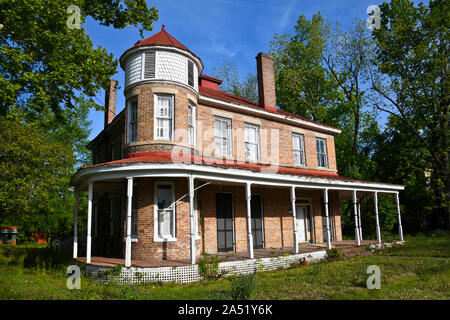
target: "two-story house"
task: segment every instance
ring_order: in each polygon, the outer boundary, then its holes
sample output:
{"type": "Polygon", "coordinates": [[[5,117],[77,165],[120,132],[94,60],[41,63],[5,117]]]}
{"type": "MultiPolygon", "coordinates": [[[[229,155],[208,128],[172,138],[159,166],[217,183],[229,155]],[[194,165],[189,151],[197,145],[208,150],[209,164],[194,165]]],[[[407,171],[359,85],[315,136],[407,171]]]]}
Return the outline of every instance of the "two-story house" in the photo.
{"type": "MultiPolygon", "coordinates": [[[[291,248],[295,254],[303,243],[326,243],[327,247],[342,240],[341,226],[340,199],[353,199],[355,218],[355,242],[359,245],[362,238],[358,202],[362,196],[373,196],[376,205],[378,194],[395,194],[398,203],[398,193],[404,186],[358,180],[341,176],[337,172],[334,137],[340,133],[340,129],[277,109],[273,57],[265,52],[256,56],[259,100],[255,102],[219,91],[221,80],[202,74],[204,66],[201,59],[169,34],[163,26],[162,30],[149,38],[138,42],[123,53],[119,62],[125,73],[124,93],[126,100],[126,107],[116,116],[116,94],[118,82],[114,79],[106,90],[105,125],[103,131],[87,146],[92,152],[93,164],[82,168],[73,176],[71,183],[76,189],[77,203],[79,192],[88,191],[87,251],[86,262],[90,264],[92,255],[125,259],[125,266],[131,266],[133,260],[186,260],[194,264],[201,253],[234,252],[248,252],[248,257],[254,258],[254,250],[268,248],[291,248]]],[[[74,257],[77,258],[77,212],[75,212],[75,227],[74,257]]],[[[379,226],[377,222],[377,241],[381,241],[379,226]]],[[[398,207],[400,234],[402,239],[399,205],[398,207]]],[[[378,223],[378,209],[375,205],[376,218],[378,223]]]]}

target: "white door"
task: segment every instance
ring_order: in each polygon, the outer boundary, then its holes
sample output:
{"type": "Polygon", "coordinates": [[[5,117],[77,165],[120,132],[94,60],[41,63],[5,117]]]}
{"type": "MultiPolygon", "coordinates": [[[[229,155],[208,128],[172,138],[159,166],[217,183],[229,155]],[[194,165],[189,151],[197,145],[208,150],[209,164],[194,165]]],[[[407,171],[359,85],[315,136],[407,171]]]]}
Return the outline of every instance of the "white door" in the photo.
{"type": "Polygon", "coordinates": [[[306,206],[299,206],[297,207],[296,208],[297,226],[298,240],[300,242],[307,242],[306,225],[305,221],[307,214],[307,210],[306,206]]]}

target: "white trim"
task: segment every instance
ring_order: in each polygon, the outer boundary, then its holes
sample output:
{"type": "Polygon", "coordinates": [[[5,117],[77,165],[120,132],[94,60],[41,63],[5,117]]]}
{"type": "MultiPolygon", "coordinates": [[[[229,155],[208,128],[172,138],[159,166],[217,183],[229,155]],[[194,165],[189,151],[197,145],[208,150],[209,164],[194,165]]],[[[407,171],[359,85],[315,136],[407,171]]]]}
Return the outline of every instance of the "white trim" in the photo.
{"type": "Polygon", "coordinates": [[[174,141],[174,112],[175,108],[174,104],[175,100],[173,94],[165,94],[155,93],[154,96],[154,110],[153,125],[154,129],[153,131],[154,137],[153,135],[153,140],[164,141],[174,141]],[[171,102],[169,113],[170,111],[170,123],[171,121],[170,127],[171,125],[169,132],[169,140],[165,137],[158,137],[157,132],[158,127],[157,124],[157,117],[158,119],[157,113],[158,107],[157,105],[159,96],[166,97],[170,97],[170,104],[171,102]]]}
{"type": "Polygon", "coordinates": [[[217,99],[211,98],[203,95],[199,95],[199,100],[202,100],[206,102],[218,104],[228,107],[231,107],[240,111],[247,112],[255,113],[259,115],[263,115],[267,117],[276,118],[274,119],[289,121],[297,125],[301,125],[307,127],[315,129],[319,129],[323,131],[329,132],[333,134],[337,134],[342,132],[342,130],[335,128],[333,128],[316,123],[280,114],[278,114],[261,109],[261,110],[243,105],[224,101],[217,99]]]}
{"type": "Polygon", "coordinates": [[[137,140],[137,132],[138,124],[137,126],[138,110],[138,100],[137,96],[134,97],[127,100],[127,122],[126,126],[127,132],[127,140],[126,142],[127,144],[138,141],[137,140]],[[130,120],[131,118],[131,103],[132,105],[135,101],[136,103],[136,115],[137,113],[136,120],[136,141],[131,141],[131,134],[132,136],[130,120]]]}
{"type": "Polygon", "coordinates": [[[354,181],[346,181],[329,178],[314,178],[302,176],[284,174],[255,172],[248,170],[230,168],[226,169],[203,165],[175,163],[168,164],[152,163],[144,163],[123,166],[111,167],[104,166],[90,167],[78,172],[73,176],[72,185],[79,186],[89,182],[99,181],[109,179],[115,179],[124,178],[131,175],[138,177],[187,177],[195,172],[196,178],[243,183],[250,182],[257,185],[266,185],[290,187],[292,184],[297,187],[314,189],[345,190],[351,191],[355,189],[362,191],[370,192],[397,193],[406,187],[399,185],[385,184],[376,182],[354,181]]]}
{"type": "Polygon", "coordinates": [[[261,150],[260,143],[260,126],[255,124],[244,122],[244,140],[245,156],[246,160],[253,161],[259,161],[260,159],[260,148],[261,150]],[[245,131],[247,127],[250,128],[254,128],[255,130],[255,136],[257,150],[256,151],[256,159],[254,159],[247,157],[247,152],[246,145],[247,143],[254,144],[256,144],[254,143],[245,141],[245,131]]]}
{"type": "Polygon", "coordinates": [[[172,181],[166,181],[160,180],[154,182],[154,237],[153,242],[172,242],[177,241],[176,234],[176,213],[175,196],[175,183],[172,181]],[[172,229],[174,233],[170,236],[160,236],[158,233],[159,224],[158,223],[158,213],[159,207],[158,209],[157,193],[159,185],[170,185],[172,193],[171,198],[171,202],[172,200],[171,206],[174,205],[173,212],[172,229]]]}

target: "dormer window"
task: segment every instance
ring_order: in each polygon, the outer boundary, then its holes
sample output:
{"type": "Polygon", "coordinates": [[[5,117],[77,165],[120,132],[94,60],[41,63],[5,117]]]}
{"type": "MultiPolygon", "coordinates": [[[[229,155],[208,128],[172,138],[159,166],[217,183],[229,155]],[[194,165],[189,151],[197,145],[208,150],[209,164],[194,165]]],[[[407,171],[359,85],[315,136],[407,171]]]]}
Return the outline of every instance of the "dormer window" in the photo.
{"type": "Polygon", "coordinates": [[[173,132],[172,134],[173,128],[173,95],[155,95],[155,140],[172,140],[173,132]]]}

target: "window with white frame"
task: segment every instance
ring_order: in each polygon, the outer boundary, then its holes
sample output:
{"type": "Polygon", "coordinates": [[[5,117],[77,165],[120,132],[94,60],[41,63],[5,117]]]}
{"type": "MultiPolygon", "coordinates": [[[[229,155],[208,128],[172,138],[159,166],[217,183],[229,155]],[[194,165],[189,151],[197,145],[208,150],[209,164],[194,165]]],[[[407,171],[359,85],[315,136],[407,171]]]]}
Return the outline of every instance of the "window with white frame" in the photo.
{"type": "Polygon", "coordinates": [[[173,114],[173,95],[155,95],[155,140],[172,140],[173,114]]]}
{"type": "Polygon", "coordinates": [[[231,133],[231,120],[223,118],[216,117],[214,121],[214,129],[215,151],[215,156],[232,156],[231,133]]]}
{"type": "Polygon", "coordinates": [[[195,122],[196,114],[195,116],[196,109],[194,105],[190,103],[189,102],[188,109],[188,126],[189,144],[193,146],[195,145],[195,122]]]}
{"type": "Polygon", "coordinates": [[[128,142],[136,142],[137,140],[137,108],[138,104],[137,99],[136,99],[129,101],[128,108],[128,142]]]}
{"type": "Polygon", "coordinates": [[[321,138],[317,138],[316,141],[317,154],[318,162],[318,166],[320,167],[327,168],[328,166],[327,155],[326,140],[321,138]]]}
{"type": "Polygon", "coordinates": [[[174,184],[172,183],[159,182],[155,184],[155,240],[166,240],[175,239],[175,199],[174,184]]]}
{"type": "Polygon", "coordinates": [[[259,126],[250,124],[244,124],[244,134],[246,153],[246,158],[252,160],[259,160],[259,126]]]}
{"type": "Polygon", "coordinates": [[[294,161],[294,165],[303,166],[307,165],[306,164],[305,157],[304,140],[304,136],[300,134],[293,134],[293,149],[294,161]]]}

